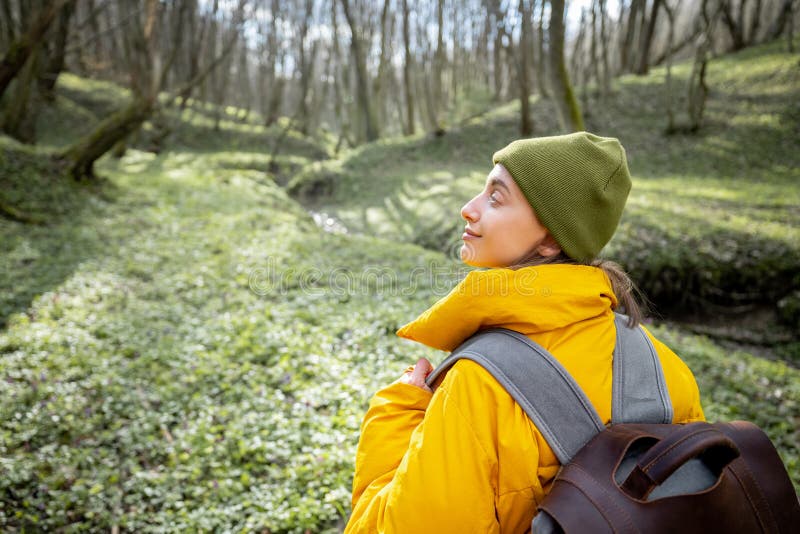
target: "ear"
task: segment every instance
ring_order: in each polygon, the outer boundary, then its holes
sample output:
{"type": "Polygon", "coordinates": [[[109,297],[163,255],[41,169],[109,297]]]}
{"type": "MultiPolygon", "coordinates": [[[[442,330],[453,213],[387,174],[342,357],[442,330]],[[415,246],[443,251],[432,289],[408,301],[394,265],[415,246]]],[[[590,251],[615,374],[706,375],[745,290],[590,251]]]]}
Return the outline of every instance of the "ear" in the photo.
{"type": "Polygon", "coordinates": [[[548,233],[539,244],[536,248],[538,254],[543,257],[550,257],[559,254],[562,250],[560,246],[556,241],[552,235],[548,233]]]}

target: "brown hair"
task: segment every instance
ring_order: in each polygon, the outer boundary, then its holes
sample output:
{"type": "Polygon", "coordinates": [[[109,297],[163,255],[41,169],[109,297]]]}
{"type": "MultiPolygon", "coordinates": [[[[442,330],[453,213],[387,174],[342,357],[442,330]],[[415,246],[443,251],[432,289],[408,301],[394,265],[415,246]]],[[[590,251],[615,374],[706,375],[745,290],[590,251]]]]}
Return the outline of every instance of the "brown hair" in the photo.
{"type": "Polygon", "coordinates": [[[507,268],[514,270],[530,266],[553,264],[587,265],[600,268],[610,280],[613,291],[618,301],[618,305],[613,309],[623,312],[629,317],[628,326],[633,327],[642,322],[647,311],[647,303],[646,299],[634,282],[621,266],[613,261],[599,258],[585,262],[579,262],[573,259],[563,252],[552,256],[543,256],[535,251],[507,268]]]}

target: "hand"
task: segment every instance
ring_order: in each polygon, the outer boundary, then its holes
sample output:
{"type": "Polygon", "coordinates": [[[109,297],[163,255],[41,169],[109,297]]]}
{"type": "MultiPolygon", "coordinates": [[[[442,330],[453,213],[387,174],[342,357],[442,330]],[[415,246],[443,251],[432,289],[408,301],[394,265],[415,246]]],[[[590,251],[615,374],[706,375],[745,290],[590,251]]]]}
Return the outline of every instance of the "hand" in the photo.
{"type": "Polygon", "coordinates": [[[425,358],[420,358],[414,367],[406,371],[404,375],[400,378],[399,382],[419,387],[425,391],[432,392],[431,388],[428,387],[424,379],[433,371],[433,367],[429,361],[425,358]]]}

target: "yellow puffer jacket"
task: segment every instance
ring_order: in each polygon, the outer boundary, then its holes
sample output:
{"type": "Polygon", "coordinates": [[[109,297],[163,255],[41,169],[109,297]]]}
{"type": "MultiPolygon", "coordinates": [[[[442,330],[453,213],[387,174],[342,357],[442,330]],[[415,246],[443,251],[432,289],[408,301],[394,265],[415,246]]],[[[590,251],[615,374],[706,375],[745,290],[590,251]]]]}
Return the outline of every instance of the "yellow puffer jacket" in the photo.
{"type": "MultiPolygon", "coordinates": [[[[477,363],[460,359],[433,394],[412,385],[396,382],[375,393],[362,425],[353,485],[352,514],[345,533],[520,533],[528,531],[538,503],[542,500],[559,468],[558,461],[538,430],[509,394],[477,363]]],[[[612,309],[618,305],[607,277],[599,268],[573,265],[544,265],[516,270],[500,269],[470,273],[454,290],[411,323],[399,330],[397,335],[449,352],[480,328],[503,327],[523,333],[550,351],[578,382],[606,424],[611,415],[612,359],[615,337],[612,309]]],[[[659,355],[674,410],[674,422],[704,421],[697,385],[691,371],[671,350],[648,333],[659,355]]]]}

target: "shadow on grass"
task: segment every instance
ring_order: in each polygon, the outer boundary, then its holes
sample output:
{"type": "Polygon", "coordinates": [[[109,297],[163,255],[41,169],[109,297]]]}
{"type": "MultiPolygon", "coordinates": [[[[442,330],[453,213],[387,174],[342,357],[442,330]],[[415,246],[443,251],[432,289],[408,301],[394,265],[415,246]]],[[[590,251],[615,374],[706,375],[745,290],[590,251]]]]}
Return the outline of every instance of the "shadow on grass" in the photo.
{"type": "Polygon", "coordinates": [[[0,272],[0,328],[5,326],[11,314],[26,310],[35,298],[58,286],[71,275],[79,264],[106,249],[108,245],[98,231],[96,219],[102,206],[112,200],[114,192],[113,185],[102,180],[96,183],[76,183],[63,175],[48,153],[35,151],[25,147],[18,148],[4,141],[0,146],[0,200],[41,223],[33,224],[0,219],[0,254],[2,261],[0,272]]]}

